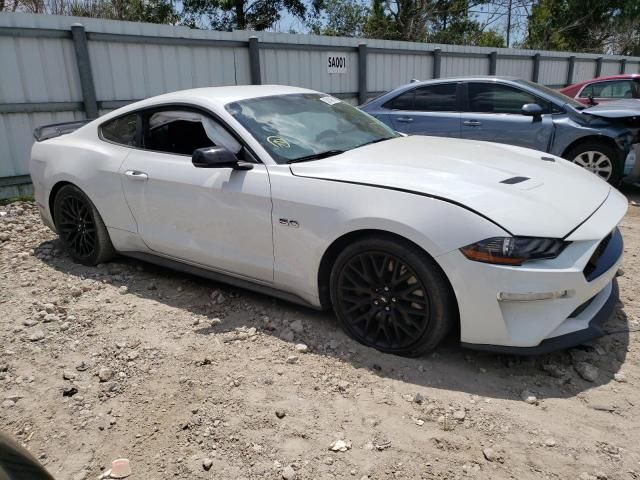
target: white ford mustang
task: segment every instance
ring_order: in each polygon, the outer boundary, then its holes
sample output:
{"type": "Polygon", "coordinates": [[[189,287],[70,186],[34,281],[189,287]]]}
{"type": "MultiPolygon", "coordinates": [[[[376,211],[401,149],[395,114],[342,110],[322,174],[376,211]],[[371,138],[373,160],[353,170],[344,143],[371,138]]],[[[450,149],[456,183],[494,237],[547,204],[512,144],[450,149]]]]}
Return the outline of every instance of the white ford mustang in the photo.
{"type": "Polygon", "coordinates": [[[562,159],[528,149],[476,141],[399,135],[372,117],[331,96],[306,89],[278,86],[240,86],[188,90],[159,96],[120,108],[73,131],[73,124],[38,128],[30,165],[36,199],[45,223],[56,230],[72,258],[89,266],[106,261],[117,252],[319,308],[333,308],[345,330],[358,341],[385,352],[415,356],[435,347],[450,330],[459,327],[460,342],[469,347],[504,352],[540,353],[577,344],[603,334],[601,324],[613,313],[618,296],[615,276],[622,258],[622,239],[616,226],[627,210],[627,199],[598,177],[562,159]]]}

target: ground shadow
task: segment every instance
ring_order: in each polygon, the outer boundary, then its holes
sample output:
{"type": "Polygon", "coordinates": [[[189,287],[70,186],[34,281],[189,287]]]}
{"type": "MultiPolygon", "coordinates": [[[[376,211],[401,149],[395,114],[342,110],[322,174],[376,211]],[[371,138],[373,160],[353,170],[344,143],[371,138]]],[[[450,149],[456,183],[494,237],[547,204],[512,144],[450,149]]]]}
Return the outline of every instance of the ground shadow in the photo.
{"type": "Polygon", "coordinates": [[[605,326],[610,334],[587,345],[551,354],[534,357],[511,356],[477,352],[459,347],[454,334],[436,351],[421,358],[410,359],[384,354],[358,344],[341,331],[332,312],[319,312],[260,294],[218,283],[125,257],[119,257],[112,263],[96,267],[88,267],[75,263],[62,251],[58,239],[40,244],[35,250],[35,255],[50,266],[66,274],[103,281],[119,287],[126,285],[130,294],[149,299],[208,318],[210,320],[189,331],[199,335],[216,335],[242,328],[254,327],[262,333],[275,336],[287,342],[309,344],[312,353],[336,357],[360,369],[368,370],[381,377],[399,380],[420,386],[464,392],[473,395],[495,398],[519,398],[525,388],[541,398],[565,398],[574,396],[587,389],[610,382],[625,360],[629,341],[627,318],[622,304],[618,305],[615,314],[605,326]],[[599,374],[593,382],[587,381],[578,374],[574,366],[584,360],[598,367],[599,374]],[[305,327],[301,332],[293,332],[289,324],[300,319],[305,327]],[[213,320],[224,313],[224,321],[218,324],[213,320]],[[226,298],[221,305],[217,303],[220,294],[226,298]],[[235,302],[233,308],[228,308],[229,302],[235,302]]]}

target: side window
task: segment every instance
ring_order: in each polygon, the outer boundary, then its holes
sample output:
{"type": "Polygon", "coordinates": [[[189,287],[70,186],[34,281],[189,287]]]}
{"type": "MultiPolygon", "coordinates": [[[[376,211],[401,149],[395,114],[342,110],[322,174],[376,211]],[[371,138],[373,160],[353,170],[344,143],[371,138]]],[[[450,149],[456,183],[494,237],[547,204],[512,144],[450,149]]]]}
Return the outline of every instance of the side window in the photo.
{"type": "Polygon", "coordinates": [[[457,100],[457,84],[438,84],[435,85],[420,87],[415,90],[415,95],[414,110],[421,111],[444,112],[449,112],[458,111],[457,100]]]}
{"type": "Polygon", "coordinates": [[[619,99],[628,98],[633,98],[634,86],[632,80],[621,80],[619,81],[611,81],[593,84],[592,85],[594,98],[615,98],[619,99]]]}
{"type": "Polygon", "coordinates": [[[116,118],[104,124],[100,128],[100,133],[103,139],[120,144],[130,146],[137,146],[137,139],[138,117],[137,113],[131,114],[116,118]]]}
{"type": "Polygon", "coordinates": [[[491,83],[470,83],[468,86],[469,106],[471,112],[486,113],[521,114],[522,105],[529,103],[538,103],[543,109],[543,113],[551,113],[551,107],[550,103],[522,90],[510,86],[491,83]]]}
{"type": "Polygon", "coordinates": [[[403,93],[398,96],[389,102],[385,103],[385,107],[396,110],[413,110],[414,101],[415,93],[415,89],[403,93]]]}
{"type": "Polygon", "coordinates": [[[242,146],[218,123],[211,118],[198,112],[187,110],[162,110],[154,112],[147,116],[143,137],[145,149],[182,155],[191,155],[198,148],[217,146],[222,146],[237,154],[242,146]]]}

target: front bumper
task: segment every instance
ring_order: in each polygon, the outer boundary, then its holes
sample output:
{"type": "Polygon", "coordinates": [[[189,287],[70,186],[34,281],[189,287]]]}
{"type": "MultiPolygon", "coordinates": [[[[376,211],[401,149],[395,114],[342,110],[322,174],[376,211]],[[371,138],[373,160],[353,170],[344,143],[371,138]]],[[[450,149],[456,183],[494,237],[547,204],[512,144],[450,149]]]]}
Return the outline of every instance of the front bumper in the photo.
{"type": "Polygon", "coordinates": [[[460,341],[465,347],[507,353],[537,354],[576,345],[602,335],[601,325],[614,313],[618,292],[615,276],[622,262],[623,245],[621,235],[615,226],[626,213],[627,201],[616,191],[595,213],[566,238],[571,242],[556,259],[532,261],[517,267],[495,265],[470,261],[458,249],[436,258],[449,278],[457,298],[460,316],[460,341]]]}

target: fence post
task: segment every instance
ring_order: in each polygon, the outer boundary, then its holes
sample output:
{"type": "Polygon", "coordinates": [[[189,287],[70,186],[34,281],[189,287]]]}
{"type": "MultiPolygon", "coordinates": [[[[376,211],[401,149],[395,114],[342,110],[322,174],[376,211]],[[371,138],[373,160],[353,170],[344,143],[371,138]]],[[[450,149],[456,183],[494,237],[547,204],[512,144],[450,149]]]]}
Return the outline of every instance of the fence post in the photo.
{"type": "Polygon", "coordinates": [[[442,52],[440,48],[435,48],[433,52],[433,78],[435,79],[440,78],[441,74],[441,66],[442,52]]]}
{"type": "Polygon", "coordinates": [[[596,68],[595,77],[601,77],[603,59],[602,57],[598,57],[596,60],[596,68]]]}
{"type": "Polygon", "coordinates": [[[574,73],[575,65],[575,61],[576,57],[574,56],[570,56],[568,60],[568,68],[566,81],[565,86],[571,85],[573,82],[574,73]]]}
{"type": "Polygon", "coordinates": [[[261,73],[260,64],[259,43],[259,39],[255,36],[251,36],[249,39],[249,51],[250,73],[251,84],[256,85],[261,85],[261,73]]]}
{"type": "Polygon", "coordinates": [[[88,43],[85,28],[81,23],[76,23],[71,26],[72,36],[76,58],[76,62],[78,70],[83,99],[85,113],[88,118],[96,118],[99,116],[98,112],[97,99],[88,49],[88,43]]]}
{"type": "Polygon", "coordinates": [[[537,83],[539,81],[540,59],[540,53],[537,53],[533,55],[533,64],[532,81],[537,83]]]}
{"type": "Polygon", "coordinates": [[[497,67],[497,55],[498,55],[497,51],[494,51],[489,54],[489,75],[496,75],[497,67]]]}
{"type": "Polygon", "coordinates": [[[621,59],[620,62],[620,69],[619,73],[621,74],[625,74],[627,59],[621,59]]]}
{"type": "Polygon", "coordinates": [[[367,43],[360,43],[358,46],[358,98],[359,104],[364,104],[367,100],[368,96],[367,75],[367,43]]]}

